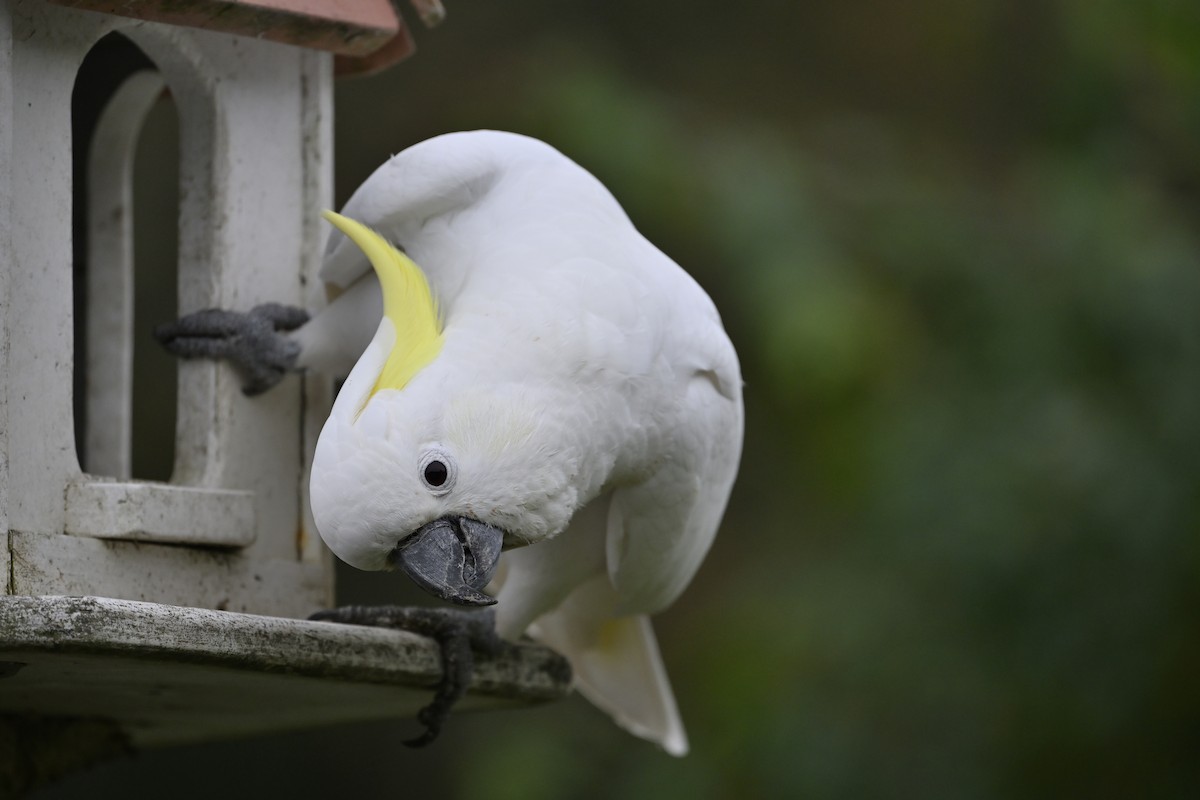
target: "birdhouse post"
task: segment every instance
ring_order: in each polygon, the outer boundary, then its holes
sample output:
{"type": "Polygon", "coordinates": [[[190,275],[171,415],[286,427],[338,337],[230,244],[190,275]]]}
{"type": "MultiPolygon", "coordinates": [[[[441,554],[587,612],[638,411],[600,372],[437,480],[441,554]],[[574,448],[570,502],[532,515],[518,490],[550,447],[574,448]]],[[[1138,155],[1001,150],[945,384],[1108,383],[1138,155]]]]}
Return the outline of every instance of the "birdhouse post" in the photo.
{"type": "MultiPolygon", "coordinates": [[[[301,618],[332,601],[332,565],[308,518],[305,467],[330,403],[331,387],[318,378],[291,378],[261,397],[245,398],[235,371],[208,361],[178,365],[174,468],[169,481],[146,481],[131,475],[132,351],[154,345],[147,330],[133,330],[133,232],[138,224],[130,190],[136,140],[148,110],[166,92],[174,102],[180,127],[178,261],[152,267],[178,271],[178,306],[160,309],[163,320],[206,307],[248,309],[266,300],[315,307],[325,291],[315,278],[324,238],[318,211],[331,205],[331,105],[334,55],[349,68],[374,68],[409,49],[400,19],[386,0],[326,4],[283,0],[118,3],[99,0],[0,0],[0,587],[0,714],[106,719],[127,743],[145,746],[378,714],[378,696],[329,695],[304,686],[310,714],[231,718],[229,709],[257,693],[243,680],[169,669],[155,673],[156,691],[176,691],[173,704],[156,704],[131,684],[105,683],[103,659],[141,658],[142,673],[122,665],[117,674],[145,676],[171,662],[246,668],[371,683],[431,683],[438,675],[436,651],[387,631],[333,632],[336,626],[252,617],[301,618]],[[155,66],[120,78],[83,142],[72,139],[72,102],[88,52],[117,35],[155,66]],[[267,661],[256,663],[255,642],[270,642],[267,661]],[[85,169],[72,171],[84,145],[85,169]],[[73,680],[81,691],[54,691],[73,680]],[[86,220],[72,220],[72,208],[85,210],[86,220]],[[316,628],[325,644],[309,648],[316,628]]],[[[422,704],[392,704],[392,713],[405,713],[422,704]]],[[[542,685],[546,697],[565,687],[542,685]]]]}

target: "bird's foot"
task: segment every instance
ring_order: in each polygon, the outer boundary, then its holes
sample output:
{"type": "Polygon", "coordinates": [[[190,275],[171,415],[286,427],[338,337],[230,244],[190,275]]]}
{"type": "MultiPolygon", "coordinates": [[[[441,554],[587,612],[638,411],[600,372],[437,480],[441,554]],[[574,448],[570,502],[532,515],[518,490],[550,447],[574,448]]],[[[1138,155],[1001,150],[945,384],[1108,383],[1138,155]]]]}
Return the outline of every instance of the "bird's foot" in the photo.
{"type": "Polygon", "coordinates": [[[169,352],[184,358],[207,358],[231,361],[244,376],[243,391],[248,396],[259,394],[275,385],[295,366],[300,350],[299,345],[283,334],[306,324],[310,316],[304,309],[275,303],[266,303],[243,313],[218,309],[209,309],[192,313],[173,322],[160,325],[154,330],[154,336],[169,352]]]}
{"type": "Polygon", "coordinates": [[[440,648],[443,673],[432,702],[418,712],[417,719],[426,728],[422,734],[404,743],[411,747],[422,747],[435,740],[454,706],[470,685],[474,672],[474,657],[475,653],[496,656],[513,647],[496,633],[494,612],[490,609],[473,611],[447,608],[388,606],[345,606],[318,612],[308,619],[398,629],[426,636],[435,640],[440,648]]]}

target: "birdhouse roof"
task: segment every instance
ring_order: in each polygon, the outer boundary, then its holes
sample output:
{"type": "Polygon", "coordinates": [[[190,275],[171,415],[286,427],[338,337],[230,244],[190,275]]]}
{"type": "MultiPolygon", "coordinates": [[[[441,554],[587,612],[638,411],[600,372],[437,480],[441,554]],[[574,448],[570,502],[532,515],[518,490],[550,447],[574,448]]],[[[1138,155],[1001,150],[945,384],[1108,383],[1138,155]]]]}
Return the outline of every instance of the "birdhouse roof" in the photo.
{"type": "MultiPolygon", "coordinates": [[[[144,0],[135,4],[123,0],[49,0],[58,5],[168,24],[218,31],[333,52],[338,56],[338,74],[379,70],[410,55],[415,48],[407,28],[389,0],[144,0]]],[[[440,22],[441,6],[437,0],[412,0],[427,26],[440,22]]]]}

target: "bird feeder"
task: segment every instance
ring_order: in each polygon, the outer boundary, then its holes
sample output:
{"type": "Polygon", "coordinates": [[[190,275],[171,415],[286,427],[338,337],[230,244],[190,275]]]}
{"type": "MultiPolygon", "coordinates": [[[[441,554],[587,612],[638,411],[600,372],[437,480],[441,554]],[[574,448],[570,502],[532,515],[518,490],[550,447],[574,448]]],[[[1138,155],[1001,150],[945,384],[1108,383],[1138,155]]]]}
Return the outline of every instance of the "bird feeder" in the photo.
{"type": "MultiPolygon", "coordinates": [[[[340,73],[376,70],[412,51],[403,22],[386,0],[351,2],[280,0],[121,3],[101,0],[0,0],[0,585],[0,725],[14,726],[27,747],[37,747],[40,732],[86,718],[98,746],[151,746],[381,715],[406,715],[422,705],[440,670],[433,644],[407,634],[297,621],[332,602],[332,565],[307,515],[305,466],[329,406],[331,387],[320,378],[291,378],[260,398],[243,397],[237,373],[215,363],[187,362],[177,365],[173,470],[168,481],[141,480],[131,473],[133,410],[132,352],[153,345],[133,324],[133,231],[138,224],[130,190],[137,136],[152,105],[168,92],[180,121],[178,257],[154,268],[177,271],[178,306],[162,310],[162,320],[206,307],[245,309],[266,301],[319,306],[324,291],[316,277],[324,236],[318,213],[331,199],[331,98],[335,59],[340,73]],[[152,68],[122,68],[98,81],[86,71],[111,68],[88,57],[115,37],[152,68]],[[80,100],[98,109],[81,131],[80,100]]],[[[526,700],[559,696],[566,686],[547,672],[547,653],[531,648],[511,664],[482,665],[478,684],[495,698],[526,700]]],[[[425,19],[437,17],[440,5],[414,2],[425,19]]]]}

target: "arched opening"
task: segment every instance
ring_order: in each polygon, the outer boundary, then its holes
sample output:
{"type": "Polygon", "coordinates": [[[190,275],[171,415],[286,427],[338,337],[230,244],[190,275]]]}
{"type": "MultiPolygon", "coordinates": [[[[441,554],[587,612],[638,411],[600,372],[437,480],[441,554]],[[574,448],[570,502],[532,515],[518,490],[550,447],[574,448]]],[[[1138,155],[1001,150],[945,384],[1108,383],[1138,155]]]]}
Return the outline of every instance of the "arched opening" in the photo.
{"type": "Polygon", "coordinates": [[[133,404],[131,468],[133,477],[158,480],[170,480],[175,458],[177,393],[177,362],[154,341],[150,333],[154,326],[177,317],[178,277],[179,149],[179,118],[169,93],[163,90],[147,115],[139,138],[134,168],[134,301],[133,404]]]}
{"type": "Polygon", "coordinates": [[[121,479],[170,480],[174,461],[177,387],[175,365],[149,335],[154,324],[174,317],[177,303],[179,133],[176,109],[153,62],[127,38],[111,33],[95,45],[81,65],[72,95],[75,352],[74,367],[74,418],[77,455],[84,472],[121,479]]]}

